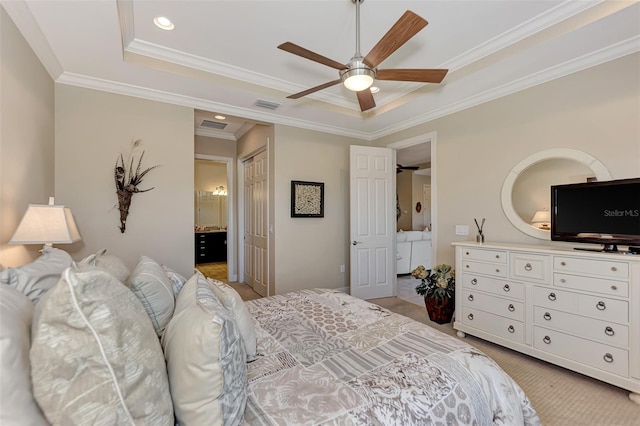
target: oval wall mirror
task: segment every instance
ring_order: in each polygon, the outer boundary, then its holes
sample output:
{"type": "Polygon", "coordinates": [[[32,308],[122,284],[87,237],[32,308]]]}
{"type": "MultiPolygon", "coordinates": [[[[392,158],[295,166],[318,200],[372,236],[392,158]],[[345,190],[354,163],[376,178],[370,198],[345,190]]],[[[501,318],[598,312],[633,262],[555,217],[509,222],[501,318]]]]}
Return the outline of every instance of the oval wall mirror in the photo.
{"type": "Polygon", "coordinates": [[[531,224],[532,219],[537,210],[550,210],[550,193],[548,188],[552,185],[585,182],[589,179],[594,178],[599,181],[611,180],[612,176],[603,164],[592,156],[579,150],[569,149],[551,149],[536,153],[522,160],[512,168],[505,180],[502,188],[501,199],[503,210],[511,223],[522,232],[533,237],[550,241],[550,231],[546,229],[541,229],[531,224]]]}

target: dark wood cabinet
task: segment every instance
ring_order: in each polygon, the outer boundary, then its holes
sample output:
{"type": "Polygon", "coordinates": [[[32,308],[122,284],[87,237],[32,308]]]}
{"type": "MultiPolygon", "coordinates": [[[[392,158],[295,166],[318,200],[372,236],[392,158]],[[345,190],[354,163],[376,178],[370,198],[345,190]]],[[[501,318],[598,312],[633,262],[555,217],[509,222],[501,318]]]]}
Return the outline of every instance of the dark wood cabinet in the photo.
{"type": "Polygon", "coordinates": [[[195,233],[195,252],[196,264],[218,262],[226,262],[227,258],[227,231],[216,231],[214,232],[199,232],[195,233]]]}

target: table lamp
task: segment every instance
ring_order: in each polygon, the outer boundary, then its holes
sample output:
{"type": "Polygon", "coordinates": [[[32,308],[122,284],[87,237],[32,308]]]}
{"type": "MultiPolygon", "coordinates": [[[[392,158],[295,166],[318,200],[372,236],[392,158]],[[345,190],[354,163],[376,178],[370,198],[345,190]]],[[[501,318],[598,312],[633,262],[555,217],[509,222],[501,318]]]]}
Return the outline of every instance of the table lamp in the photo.
{"type": "Polygon", "coordinates": [[[70,209],[61,205],[54,205],[54,198],[50,196],[48,205],[30,204],[12,238],[10,239],[9,244],[44,244],[48,245],[73,243],[82,240],[70,209]]]}
{"type": "Polygon", "coordinates": [[[533,225],[541,229],[546,230],[550,230],[550,212],[547,210],[541,210],[536,212],[531,221],[533,225]]]}

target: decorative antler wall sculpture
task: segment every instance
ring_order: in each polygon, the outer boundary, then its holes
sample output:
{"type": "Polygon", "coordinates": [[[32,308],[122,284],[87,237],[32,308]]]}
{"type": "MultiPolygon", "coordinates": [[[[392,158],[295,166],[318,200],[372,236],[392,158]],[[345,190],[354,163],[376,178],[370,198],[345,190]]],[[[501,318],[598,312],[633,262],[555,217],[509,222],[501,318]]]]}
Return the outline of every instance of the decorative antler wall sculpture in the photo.
{"type": "Polygon", "coordinates": [[[145,152],[143,151],[139,158],[134,172],[135,155],[133,154],[133,150],[140,145],[141,140],[139,139],[133,142],[132,152],[129,168],[127,171],[122,153],[117,159],[114,169],[114,175],[117,192],[120,216],[120,224],[119,228],[122,234],[126,229],[126,222],[129,212],[132,195],[135,193],[147,192],[155,188],[153,187],[142,190],[137,187],[141,184],[144,177],[148,172],[159,166],[153,166],[141,171],[141,166],[143,158],[145,152]]]}

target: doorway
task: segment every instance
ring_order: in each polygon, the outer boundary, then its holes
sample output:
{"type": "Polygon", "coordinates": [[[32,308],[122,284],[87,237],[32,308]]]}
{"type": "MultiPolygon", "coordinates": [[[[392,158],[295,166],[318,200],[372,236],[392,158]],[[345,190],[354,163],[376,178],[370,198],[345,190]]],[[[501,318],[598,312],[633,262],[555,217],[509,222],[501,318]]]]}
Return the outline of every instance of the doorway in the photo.
{"type": "MultiPolygon", "coordinates": [[[[422,182],[412,191],[421,202],[420,207],[420,212],[416,211],[416,201],[412,199],[406,206],[401,206],[400,213],[412,216],[407,220],[412,230],[431,230],[431,252],[432,265],[437,265],[437,216],[436,195],[437,191],[436,156],[436,131],[427,134],[396,142],[386,146],[397,150],[397,162],[405,166],[413,166],[409,163],[421,164],[428,163],[429,167],[423,167],[416,171],[409,171],[409,173],[430,176],[429,183],[422,182]]],[[[403,300],[424,306],[424,300],[414,292],[418,281],[409,274],[396,276],[397,297],[403,300]]],[[[403,173],[407,173],[406,169],[403,173]]]]}
{"type": "Polygon", "coordinates": [[[233,182],[234,168],[233,158],[197,154],[195,158],[194,197],[195,267],[208,277],[226,282],[233,282],[237,281],[235,238],[237,232],[234,219],[234,186],[233,182]]]}

